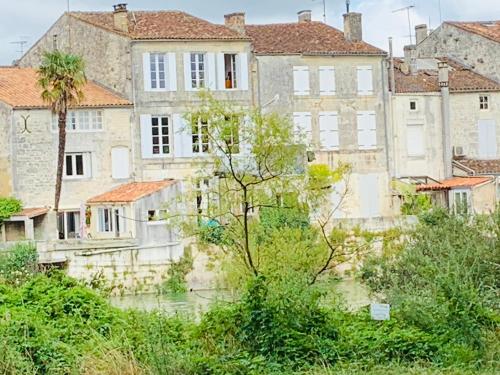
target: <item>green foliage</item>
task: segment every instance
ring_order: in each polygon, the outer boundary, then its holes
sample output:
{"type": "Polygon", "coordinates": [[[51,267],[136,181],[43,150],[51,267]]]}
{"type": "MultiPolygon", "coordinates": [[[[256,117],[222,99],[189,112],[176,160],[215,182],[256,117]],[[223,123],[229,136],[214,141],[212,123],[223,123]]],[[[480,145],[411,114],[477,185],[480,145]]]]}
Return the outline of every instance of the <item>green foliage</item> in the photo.
{"type": "Polygon", "coordinates": [[[6,197],[0,197],[0,223],[1,223],[12,216],[12,215],[21,211],[22,209],[22,202],[14,198],[6,197]]]}
{"type": "Polygon", "coordinates": [[[193,260],[192,255],[190,249],[186,249],[182,258],[177,262],[172,263],[167,271],[167,280],[163,284],[161,288],[161,293],[182,293],[187,291],[186,277],[189,272],[193,270],[193,260]]]}
{"type": "Polygon", "coordinates": [[[36,273],[38,268],[38,255],[35,246],[31,244],[17,244],[0,254],[0,282],[2,281],[8,284],[19,285],[23,283],[36,273]]]}
{"type": "Polygon", "coordinates": [[[393,186],[394,190],[398,191],[402,201],[401,208],[401,213],[405,215],[419,215],[427,212],[432,209],[432,203],[431,198],[428,194],[417,193],[415,186],[413,185],[397,181],[393,181],[393,186]]]}

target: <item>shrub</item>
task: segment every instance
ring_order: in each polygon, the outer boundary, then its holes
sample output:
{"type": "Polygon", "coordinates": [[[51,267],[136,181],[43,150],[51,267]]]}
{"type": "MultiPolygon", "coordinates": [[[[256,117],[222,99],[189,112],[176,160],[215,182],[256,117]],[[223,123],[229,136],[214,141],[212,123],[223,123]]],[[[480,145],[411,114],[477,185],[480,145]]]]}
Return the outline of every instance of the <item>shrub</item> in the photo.
{"type": "Polygon", "coordinates": [[[38,255],[35,246],[31,244],[17,244],[2,254],[0,254],[0,279],[10,284],[19,285],[23,283],[38,271],[38,255]]]}

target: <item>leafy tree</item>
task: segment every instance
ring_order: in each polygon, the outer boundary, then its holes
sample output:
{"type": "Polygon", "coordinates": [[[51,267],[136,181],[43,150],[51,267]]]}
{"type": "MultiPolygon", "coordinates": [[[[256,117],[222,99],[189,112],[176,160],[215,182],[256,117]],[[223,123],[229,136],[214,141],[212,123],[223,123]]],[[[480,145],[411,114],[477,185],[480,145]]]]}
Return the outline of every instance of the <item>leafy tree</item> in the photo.
{"type": "Polygon", "coordinates": [[[22,209],[22,202],[14,198],[6,197],[0,197],[0,224],[14,214],[21,211],[22,209]]]}
{"type": "Polygon", "coordinates": [[[54,210],[57,212],[59,208],[66,142],[66,122],[68,107],[76,105],[83,99],[83,87],[86,83],[86,77],[84,71],[84,63],[81,57],[61,52],[57,51],[44,53],[42,62],[38,70],[38,83],[43,89],[41,96],[43,100],[51,106],[53,112],[58,115],[58,148],[57,171],[55,190],[55,195],[54,210]]]}

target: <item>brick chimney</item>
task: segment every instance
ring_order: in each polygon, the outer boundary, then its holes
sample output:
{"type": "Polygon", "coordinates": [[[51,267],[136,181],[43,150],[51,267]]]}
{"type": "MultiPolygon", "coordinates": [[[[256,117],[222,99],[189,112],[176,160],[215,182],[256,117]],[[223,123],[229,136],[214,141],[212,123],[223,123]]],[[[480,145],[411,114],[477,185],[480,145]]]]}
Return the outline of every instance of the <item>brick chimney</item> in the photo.
{"type": "Polygon", "coordinates": [[[298,23],[311,22],[312,18],[312,14],[311,10],[301,10],[303,11],[298,12],[298,23]]]}
{"type": "Polygon", "coordinates": [[[236,12],[238,13],[234,13],[228,14],[224,16],[225,22],[225,26],[226,26],[240,33],[240,34],[244,34],[245,32],[245,13],[241,12],[236,12]]]}
{"type": "Polygon", "coordinates": [[[415,27],[416,43],[417,45],[421,43],[428,35],[428,31],[427,26],[426,24],[421,24],[416,26],[415,27]]]}
{"type": "Polygon", "coordinates": [[[350,12],[343,15],[344,19],[344,35],[346,39],[351,42],[357,42],[362,41],[362,14],[360,13],[350,12]]]}
{"type": "Polygon", "coordinates": [[[114,27],[115,29],[123,32],[128,33],[128,19],[127,4],[123,3],[119,3],[121,4],[114,5],[113,8],[114,8],[113,15],[114,27]]]}

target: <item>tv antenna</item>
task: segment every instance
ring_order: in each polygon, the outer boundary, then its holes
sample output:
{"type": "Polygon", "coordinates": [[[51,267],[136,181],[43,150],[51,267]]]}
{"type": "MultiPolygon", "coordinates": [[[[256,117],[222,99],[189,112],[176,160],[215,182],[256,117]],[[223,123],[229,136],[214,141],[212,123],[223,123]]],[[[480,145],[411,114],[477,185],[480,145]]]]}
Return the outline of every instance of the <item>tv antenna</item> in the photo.
{"type": "Polygon", "coordinates": [[[28,37],[20,37],[20,40],[18,41],[12,41],[9,43],[13,44],[17,44],[19,49],[15,52],[20,53],[21,58],[24,54],[24,48],[27,43],[28,43],[27,38],[28,37]]]}
{"type": "MultiPolygon", "coordinates": [[[[326,0],[322,0],[323,4],[323,20],[325,24],[327,23],[326,10],[326,0]]],[[[312,0],[313,2],[317,0],[312,0]]]]}
{"type": "Polygon", "coordinates": [[[346,12],[349,13],[350,11],[350,0],[346,0],[346,12]]]}
{"type": "Polygon", "coordinates": [[[407,12],[408,22],[409,31],[410,45],[413,44],[412,35],[411,21],[410,12],[411,8],[412,9],[416,7],[413,5],[409,5],[409,6],[394,10],[392,13],[396,13],[398,12],[405,11],[407,12]]]}

